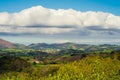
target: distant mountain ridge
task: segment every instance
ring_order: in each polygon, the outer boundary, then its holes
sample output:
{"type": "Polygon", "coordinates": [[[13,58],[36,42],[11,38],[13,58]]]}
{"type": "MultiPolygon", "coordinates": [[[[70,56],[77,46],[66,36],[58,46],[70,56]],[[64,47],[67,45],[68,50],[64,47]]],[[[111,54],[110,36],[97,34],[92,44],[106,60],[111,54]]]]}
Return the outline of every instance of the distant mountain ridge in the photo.
{"type": "Polygon", "coordinates": [[[78,44],[68,42],[66,43],[55,43],[53,44],[41,43],[32,44],[28,45],[30,48],[37,49],[42,49],[47,48],[60,49],[65,49],[74,48],[78,46],[78,44]]]}
{"type": "Polygon", "coordinates": [[[12,43],[8,41],[1,39],[0,40],[0,48],[16,48],[16,46],[12,43]]]}
{"type": "Polygon", "coordinates": [[[16,44],[2,39],[0,39],[0,49],[13,48],[11,49],[18,48],[22,48],[20,49],[28,48],[24,45],[20,44],[16,44]]]}
{"type": "Polygon", "coordinates": [[[106,44],[98,45],[82,44],[73,43],[69,42],[63,43],[55,43],[51,44],[43,43],[34,43],[27,46],[26,46],[23,44],[18,44],[14,43],[1,39],[0,40],[0,49],[12,48],[17,49],[33,49],[40,50],[44,50],[57,49],[55,50],[59,49],[60,50],[73,49],[85,51],[97,51],[112,50],[120,50],[120,44],[119,46],[117,45],[106,44]]]}
{"type": "Polygon", "coordinates": [[[107,44],[97,45],[84,44],[80,44],[67,42],[68,43],[56,43],[52,44],[42,43],[30,44],[29,46],[30,48],[39,50],[42,49],[40,50],[45,49],[76,49],[88,51],[93,51],[102,50],[111,49],[118,50],[119,49],[120,51],[120,46],[116,45],[107,44]]]}

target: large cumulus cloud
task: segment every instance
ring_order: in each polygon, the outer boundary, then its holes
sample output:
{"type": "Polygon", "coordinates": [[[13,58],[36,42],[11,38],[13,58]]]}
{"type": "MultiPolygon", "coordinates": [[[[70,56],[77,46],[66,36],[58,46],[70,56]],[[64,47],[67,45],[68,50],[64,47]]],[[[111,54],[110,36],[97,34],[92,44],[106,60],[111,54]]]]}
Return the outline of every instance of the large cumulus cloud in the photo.
{"type": "Polygon", "coordinates": [[[119,35],[120,29],[120,16],[116,16],[112,14],[103,12],[96,12],[90,11],[86,12],[82,12],[71,9],[59,9],[57,10],[53,9],[45,8],[41,6],[36,6],[34,7],[28,8],[16,13],[0,12],[0,32],[9,33],[15,33],[19,34],[26,33],[49,34],[55,34],[72,33],[77,32],[77,34],[87,33],[96,34],[100,34],[105,32],[111,33],[110,36],[113,32],[113,34],[117,34],[114,32],[117,31],[119,35]]]}

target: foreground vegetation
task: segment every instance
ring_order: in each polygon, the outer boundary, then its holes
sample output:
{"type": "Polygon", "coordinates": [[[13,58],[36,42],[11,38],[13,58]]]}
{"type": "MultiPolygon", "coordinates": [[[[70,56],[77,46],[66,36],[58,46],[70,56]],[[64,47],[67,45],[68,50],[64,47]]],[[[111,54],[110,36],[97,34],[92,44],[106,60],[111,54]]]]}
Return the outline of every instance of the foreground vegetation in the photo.
{"type": "MultiPolygon", "coordinates": [[[[120,80],[120,51],[115,51],[117,52],[106,53],[94,54],[90,54],[79,60],[71,61],[73,62],[62,63],[52,64],[48,64],[44,65],[40,63],[29,63],[29,61],[16,57],[1,57],[0,66],[0,72],[1,70],[0,76],[0,80],[120,80]],[[4,60],[5,59],[7,60],[4,60]],[[11,62],[13,63],[10,63],[11,62]],[[20,66],[17,66],[18,65],[20,66]]],[[[79,56],[78,54],[77,56],[79,56]]]]}

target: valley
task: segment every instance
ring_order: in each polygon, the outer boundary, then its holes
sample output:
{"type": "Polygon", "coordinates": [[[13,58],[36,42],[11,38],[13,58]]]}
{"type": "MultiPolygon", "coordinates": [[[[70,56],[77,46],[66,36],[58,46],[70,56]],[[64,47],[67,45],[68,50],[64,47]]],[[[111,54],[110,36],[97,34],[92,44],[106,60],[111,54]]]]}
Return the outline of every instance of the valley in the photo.
{"type": "Polygon", "coordinates": [[[95,45],[85,44],[67,43],[63,43],[57,44],[59,43],[53,44],[42,43],[34,44],[34,43],[27,46],[19,44],[17,44],[2,40],[0,43],[1,48],[0,49],[0,80],[8,80],[6,79],[13,80],[62,80],[60,79],[69,80],[73,79],[76,80],[100,80],[104,79],[105,80],[115,80],[113,79],[119,80],[120,78],[120,72],[119,74],[120,68],[120,45],[113,45],[107,44],[95,45]]]}

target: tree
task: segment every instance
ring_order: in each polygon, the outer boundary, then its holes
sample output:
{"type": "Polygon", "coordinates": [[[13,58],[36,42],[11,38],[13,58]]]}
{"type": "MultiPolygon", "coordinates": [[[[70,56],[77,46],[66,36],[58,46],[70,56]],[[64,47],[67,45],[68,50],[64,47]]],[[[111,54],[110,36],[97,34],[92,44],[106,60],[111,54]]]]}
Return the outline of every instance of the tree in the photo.
{"type": "Polygon", "coordinates": [[[24,69],[30,67],[30,62],[29,64],[26,60],[19,58],[21,57],[9,56],[4,56],[0,58],[0,73],[11,71],[15,71],[20,72],[24,69]]]}

